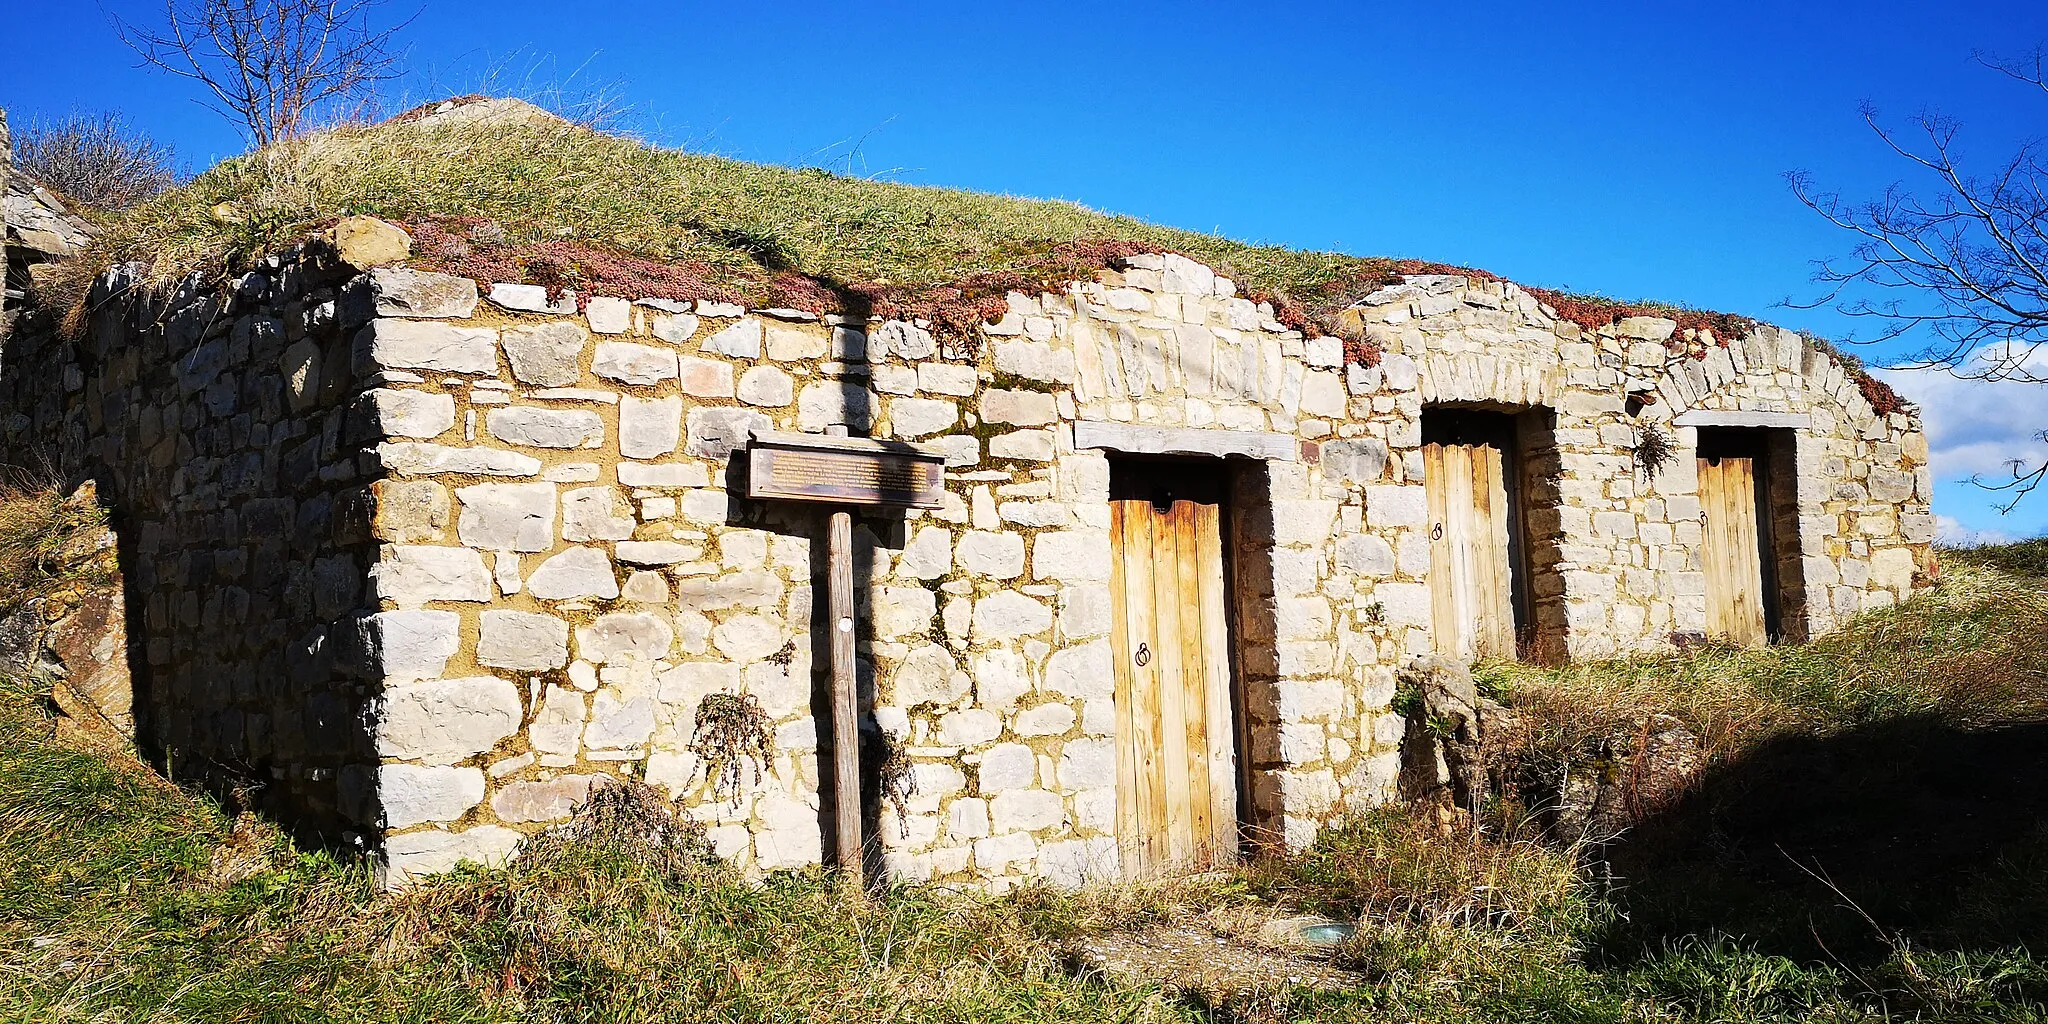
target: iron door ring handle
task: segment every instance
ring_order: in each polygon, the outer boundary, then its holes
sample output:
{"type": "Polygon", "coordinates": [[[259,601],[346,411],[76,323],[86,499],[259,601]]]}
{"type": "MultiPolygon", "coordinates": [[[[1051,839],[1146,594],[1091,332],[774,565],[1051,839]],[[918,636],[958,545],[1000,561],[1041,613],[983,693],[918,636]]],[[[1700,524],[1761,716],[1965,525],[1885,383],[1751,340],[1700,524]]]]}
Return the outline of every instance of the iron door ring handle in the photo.
{"type": "Polygon", "coordinates": [[[1443,525],[1439,523],[1434,525],[1431,534],[1431,540],[1442,540],[1444,530],[1443,525]]]}
{"type": "Polygon", "coordinates": [[[1138,667],[1142,668],[1149,664],[1151,657],[1151,653],[1146,643],[1141,642],[1135,654],[1134,659],[1138,667]]]}

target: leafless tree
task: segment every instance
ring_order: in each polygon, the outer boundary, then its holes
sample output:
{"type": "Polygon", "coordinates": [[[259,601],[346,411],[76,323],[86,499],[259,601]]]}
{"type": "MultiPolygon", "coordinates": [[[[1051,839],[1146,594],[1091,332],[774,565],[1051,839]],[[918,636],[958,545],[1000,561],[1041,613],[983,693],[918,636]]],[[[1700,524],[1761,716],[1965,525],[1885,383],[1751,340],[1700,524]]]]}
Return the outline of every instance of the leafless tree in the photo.
{"type": "Polygon", "coordinates": [[[374,28],[371,18],[388,0],[164,0],[162,23],[146,28],[115,18],[116,30],[146,65],[198,82],[212,95],[207,104],[240,125],[257,147],[290,137],[312,126],[319,112],[364,102],[377,84],[397,76],[393,39],[413,18],[374,28]]]}
{"type": "Polygon", "coordinates": [[[55,122],[33,121],[22,131],[16,143],[15,163],[27,175],[80,203],[105,210],[123,209],[176,185],[181,179],[171,148],[132,127],[117,112],[74,114],[55,122]]]}
{"type": "MultiPolygon", "coordinates": [[[[1848,258],[1822,263],[1816,275],[1829,292],[1810,306],[1832,304],[1845,315],[1874,323],[1878,332],[1867,341],[1920,340],[1919,366],[1941,369],[1966,379],[2048,384],[2048,288],[2048,142],[2030,140],[1988,174],[1966,168],[1957,144],[1962,124],[1952,117],[1925,112],[1900,131],[1881,124],[1875,109],[1865,105],[1864,121],[1927,187],[1922,192],[1903,182],[1893,184],[1876,199],[1857,203],[1817,189],[1808,173],[1796,172],[1789,176],[1798,199],[1857,238],[1848,258]]],[[[1978,63],[2048,97],[2048,50],[2038,48],[2018,59],[1976,54],[1978,63]]],[[[2011,460],[2011,479],[1975,479],[1978,484],[2013,494],[2007,509],[2048,480],[2048,461],[2011,460]]],[[[2048,429],[2036,435],[2048,442],[2048,429]]]]}

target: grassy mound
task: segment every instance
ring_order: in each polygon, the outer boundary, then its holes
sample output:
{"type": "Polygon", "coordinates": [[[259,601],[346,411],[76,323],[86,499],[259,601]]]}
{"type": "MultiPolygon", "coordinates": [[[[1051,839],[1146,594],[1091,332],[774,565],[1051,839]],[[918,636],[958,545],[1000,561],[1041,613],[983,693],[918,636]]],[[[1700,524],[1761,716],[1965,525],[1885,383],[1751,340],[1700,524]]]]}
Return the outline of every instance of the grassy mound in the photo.
{"type": "MultiPolygon", "coordinates": [[[[486,280],[521,281],[640,297],[741,299],[752,305],[925,316],[953,334],[1001,314],[1003,292],[1083,279],[1135,252],[1172,251],[1208,263],[1237,281],[1245,293],[1274,301],[1282,319],[1310,332],[1337,327],[1328,315],[1405,273],[1454,272],[1495,279],[1490,273],[1427,263],[1260,246],[1091,211],[1075,204],[897,184],[657,148],[514,106],[488,118],[410,115],[373,125],[347,126],[228,160],[183,186],[105,220],[101,241],[69,273],[69,294],[107,266],[140,260],[158,282],[193,272],[222,279],[346,212],[374,215],[406,224],[415,234],[418,265],[486,280]]],[[[1536,290],[1565,317],[1591,327],[1639,313],[1674,316],[1690,325],[1712,326],[1724,342],[1751,322],[1658,303],[1632,303],[1536,290]]]]}

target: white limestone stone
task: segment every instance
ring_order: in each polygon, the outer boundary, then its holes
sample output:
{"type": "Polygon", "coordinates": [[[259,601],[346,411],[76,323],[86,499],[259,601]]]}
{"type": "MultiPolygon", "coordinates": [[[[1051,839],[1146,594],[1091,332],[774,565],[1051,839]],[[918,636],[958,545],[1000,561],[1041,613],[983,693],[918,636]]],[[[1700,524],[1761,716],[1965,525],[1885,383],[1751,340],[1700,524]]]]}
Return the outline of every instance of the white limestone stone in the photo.
{"type": "Polygon", "coordinates": [[[378,388],[365,392],[358,400],[356,406],[358,414],[365,416],[377,437],[433,438],[452,428],[456,420],[455,400],[452,395],[427,391],[378,388]]]}
{"type": "Polygon", "coordinates": [[[997,832],[1014,831],[1035,831],[1060,826],[1064,820],[1064,802],[1059,795],[1042,790],[1024,789],[999,793],[990,800],[991,828],[997,832]]]}
{"type": "Polygon", "coordinates": [[[599,376],[625,384],[639,386],[652,386],[678,377],[678,362],[675,350],[625,342],[598,342],[591,372],[599,376]]]}
{"type": "Polygon", "coordinates": [[[610,558],[598,549],[578,546],[569,548],[548,558],[528,578],[526,588],[534,597],[544,600],[569,600],[583,598],[615,599],[619,596],[616,576],[610,558]]]}
{"type": "Polygon", "coordinates": [[[1106,698],[1112,695],[1114,687],[1110,646],[1106,641],[1098,640],[1090,643],[1055,651],[1046,661],[1044,688],[1051,692],[1078,698],[1106,698]]]}
{"type": "Polygon", "coordinates": [[[541,671],[559,668],[568,662],[569,623],[550,615],[506,610],[487,610],[480,615],[480,631],[476,654],[478,663],[490,667],[532,671],[541,671]]]}
{"type": "Polygon", "coordinates": [[[515,326],[505,329],[502,344],[515,379],[527,384],[543,387],[562,387],[574,384],[582,378],[581,356],[589,337],[581,326],[571,321],[554,321],[543,324],[515,326]]]}
{"type": "Polygon", "coordinates": [[[729,325],[706,338],[700,347],[702,352],[749,360],[762,357],[763,337],[763,325],[759,319],[747,318],[729,325]]]}
{"type": "Polygon", "coordinates": [[[746,404],[764,407],[784,407],[794,402],[794,385],[789,375],[776,368],[768,366],[755,366],[740,374],[737,386],[737,397],[746,404]]]}
{"type": "Polygon", "coordinates": [[[956,546],[955,560],[962,569],[968,572],[997,579],[1012,579],[1022,574],[1025,563],[1024,539],[1017,534],[972,530],[964,533],[956,546]]]}
{"type": "Polygon", "coordinates": [[[593,699],[590,721],[585,730],[584,745],[591,750],[617,749],[638,747],[648,742],[656,727],[653,698],[644,694],[628,697],[617,694],[608,688],[598,692],[593,699]]]}
{"type": "Polygon", "coordinates": [[[455,612],[437,611],[391,611],[375,613],[357,620],[356,639],[359,672],[368,678],[396,682],[437,677],[458,649],[461,616],[455,612]]]}
{"type": "Polygon", "coordinates": [[[631,661],[649,663],[667,658],[674,641],[673,629],[661,616],[643,612],[604,614],[588,625],[578,626],[575,631],[578,657],[596,664],[615,664],[631,661]]]}
{"type": "Polygon", "coordinates": [[[1051,612],[1042,602],[1019,593],[1004,591],[977,600],[972,613],[973,635],[976,640],[1005,640],[1042,633],[1051,626],[1051,612]]]}
{"type": "Polygon", "coordinates": [[[1072,707],[1062,703],[1047,703],[1019,713],[1012,726],[1013,731],[1022,736],[1062,735],[1072,728],[1077,719],[1072,707]]]}
{"type": "Polygon", "coordinates": [[[430,321],[386,318],[373,321],[358,332],[355,340],[358,371],[366,376],[378,369],[410,369],[448,373],[493,375],[497,373],[498,331],[488,328],[459,327],[430,321]]]}
{"type": "Polygon", "coordinates": [[[527,447],[554,448],[586,448],[602,446],[605,436],[604,422],[595,411],[575,409],[556,409],[527,406],[492,409],[486,416],[486,429],[491,436],[506,443],[527,447]]]}
{"type": "Polygon", "coordinates": [[[733,617],[715,627],[712,633],[712,645],[728,658],[743,665],[763,661],[784,647],[785,637],[781,627],[772,619],[759,615],[748,614],[733,617]]]}
{"type": "Polygon", "coordinates": [[[798,426],[801,431],[816,433],[833,426],[844,426],[855,432],[865,433],[873,426],[874,412],[873,394],[862,385],[854,381],[836,380],[816,382],[805,386],[798,395],[798,426]]]}
{"type": "Polygon", "coordinates": [[[377,772],[377,793],[383,825],[388,828],[399,829],[424,823],[453,821],[483,801],[486,784],[483,770],[472,767],[426,767],[402,764],[381,765],[377,772]]]}
{"type": "Polygon", "coordinates": [[[546,551],[554,545],[556,490],[551,483],[531,484],[477,484],[455,490],[461,508],[456,532],[464,545],[487,550],[524,551],[546,551]]]}
{"type": "Polygon", "coordinates": [[[522,839],[521,833],[496,825],[484,825],[458,832],[430,829],[385,838],[379,861],[379,883],[386,889],[399,888],[425,877],[448,872],[465,863],[486,867],[502,866],[514,856],[522,839]]]}
{"type": "Polygon", "coordinates": [[[949,430],[958,422],[958,410],[955,402],[944,400],[905,398],[895,398],[888,404],[892,433],[899,438],[915,439],[949,430]]]}
{"type": "Polygon", "coordinates": [[[394,602],[404,607],[414,607],[434,601],[489,601],[493,598],[492,579],[479,552],[465,547],[413,545],[391,545],[384,548],[378,563],[370,569],[371,592],[375,598],[394,602]]]}
{"type": "Polygon", "coordinates": [[[585,312],[591,331],[600,334],[623,334],[631,328],[631,303],[625,299],[610,297],[592,297],[587,302],[585,312]]]}
{"type": "Polygon", "coordinates": [[[376,714],[376,744],[380,757],[449,764],[489,750],[519,730],[524,714],[518,690],[511,682],[491,675],[459,679],[426,681],[390,687],[379,698],[376,714]]]}
{"type": "Polygon", "coordinates": [[[912,649],[902,660],[891,675],[893,704],[913,710],[925,704],[950,705],[965,695],[970,684],[967,675],[960,670],[953,656],[942,647],[935,644],[925,644],[912,649]]]}
{"type": "Polygon", "coordinates": [[[1100,531],[1050,531],[1037,534],[1032,543],[1032,577],[1041,580],[1057,580],[1064,583],[1100,582],[1109,579],[1111,553],[1108,534],[1100,531]]]}
{"type": "Polygon", "coordinates": [[[564,540],[575,542],[623,540],[632,536],[636,524],[630,506],[620,498],[616,489],[607,485],[572,489],[561,494],[562,536],[564,540]]]}
{"type": "Polygon", "coordinates": [[[496,449],[448,447],[440,445],[409,441],[381,443],[374,448],[375,461],[386,472],[404,475],[452,474],[521,477],[538,475],[542,467],[540,460],[524,454],[496,449]]]}
{"type": "Polygon", "coordinates": [[[680,446],[683,399],[677,396],[648,399],[622,395],[619,408],[620,450],[625,457],[635,459],[651,458],[675,451],[680,446]]]}
{"type": "Polygon", "coordinates": [[[572,758],[578,754],[588,711],[585,697],[573,689],[559,685],[549,685],[527,733],[530,743],[538,753],[572,758]]]}
{"type": "Polygon", "coordinates": [[[1037,756],[1031,748],[1021,743],[1005,743],[992,746],[983,752],[976,778],[979,792],[985,797],[1008,791],[1031,787],[1036,782],[1037,756]]]}

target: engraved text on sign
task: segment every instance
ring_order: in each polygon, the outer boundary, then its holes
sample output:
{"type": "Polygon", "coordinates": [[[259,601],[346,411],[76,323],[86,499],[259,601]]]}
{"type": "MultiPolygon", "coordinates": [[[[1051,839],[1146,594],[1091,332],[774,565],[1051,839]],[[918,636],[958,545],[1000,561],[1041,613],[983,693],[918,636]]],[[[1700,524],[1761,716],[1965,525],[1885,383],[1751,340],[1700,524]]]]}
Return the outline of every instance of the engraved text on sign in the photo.
{"type": "Polygon", "coordinates": [[[939,506],[943,482],[943,456],[912,445],[827,439],[810,442],[758,437],[750,449],[749,497],[872,505],[939,506]]]}

